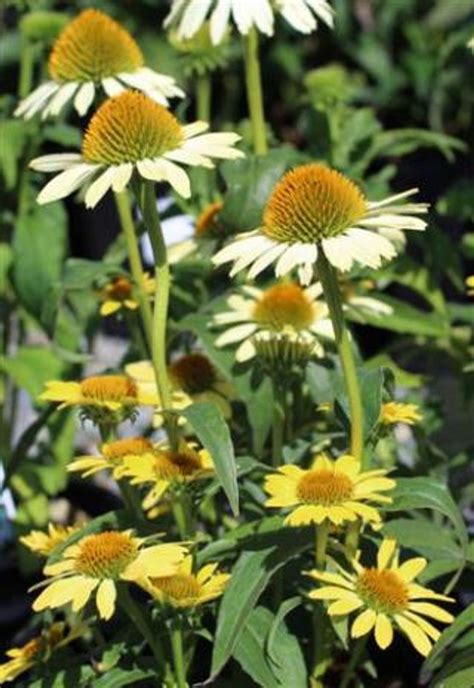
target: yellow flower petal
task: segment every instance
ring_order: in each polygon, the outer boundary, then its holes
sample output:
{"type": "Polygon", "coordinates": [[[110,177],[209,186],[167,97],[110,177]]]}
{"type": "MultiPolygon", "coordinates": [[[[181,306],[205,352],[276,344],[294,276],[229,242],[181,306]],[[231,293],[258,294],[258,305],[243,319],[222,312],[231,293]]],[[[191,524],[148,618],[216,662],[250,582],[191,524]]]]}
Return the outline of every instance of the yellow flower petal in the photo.
{"type": "Polygon", "coordinates": [[[345,615],[350,613],[361,607],[363,603],[357,596],[353,599],[345,599],[339,600],[333,603],[329,606],[327,611],[329,615],[345,615]]]}
{"type": "Polygon", "coordinates": [[[453,615],[447,612],[439,606],[430,603],[422,602],[414,602],[410,604],[410,610],[417,613],[433,618],[441,622],[447,623],[451,623],[454,619],[453,615]]]}
{"type": "Polygon", "coordinates": [[[285,524],[296,527],[313,523],[320,523],[326,519],[327,509],[321,506],[304,505],[298,507],[290,514],[289,514],[285,520],[285,524]]]}
{"type": "Polygon", "coordinates": [[[376,622],[377,615],[375,611],[371,609],[365,609],[362,613],[358,615],[351,627],[351,636],[355,638],[365,635],[371,631],[374,626],[376,622]]]}
{"type": "Polygon", "coordinates": [[[87,603],[91,594],[95,589],[99,583],[97,579],[82,577],[80,581],[79,580],[74,584],[73,593],[71,597],[72,605],[72,611],[77,612],[81,610],[87,603]]]}
{"type": "Polygon", "coordinates": [[[427,560],[423,558],[419,557],[408,560],[399,566],[396,571],[399,576],[407,583],[409,583],[414,579],[424,570],[427,565],[427,560]]]}
{"type": "Polygon", "coordinates": [[[353,600],[358,598],[354,592],[347,589],[334,586],[328,586],[317,589],[310,592],[309,595],[312,599],[318,599],[322,600],[327,599],[344,599],[353,600]]]}
{"type": "Polygon", "coordinates": [[[74,594],[74,586],[81,582],[83,580],[83,576],[73,576],[68,578],[52,582],[49,586],[45,588],[41,594],[37,597],[32,606],[34,611],[41,611],[47,608],[56,608],[70,602],[74,594]]]}
{"type": "Polygon", "coordinates": [[[418,626],[401,615],[396,615],[395,620],[400,628],[405,633],[412,644],[418,652],[424,656],[427,656],[431,650],[432,644],[425,632],[418,626]]]}
{"type": "Polygon", "coordinates": [[[342,472],[349,476],[351,479],[356,480],[358,475],[361,470],[361,463],[351,455],[342,455],[337,458],[334,465],[337,470],[342,472]]]}
{"type": "Polygon", "coordinates": [[[393,637],[393,629],[389,619],[385,614],[379,613],[376,620],[375,627],[375,639],[378,645],[381,649],[385,649],[392,643],[393,637]]]}
{"type": "Polygon", "coordinates": [[[380,570],[386,568],[395,551],[396,547],[396,541],[391,538],[387,538],[383,540],[383,541],[378,551],[377,558],[377,566],[380,570]]]}
{"type": "Polygon", "coordinates": [[[76,382],[51,381],[46,383],[46,389],[39,397],[40,400],[45,401],[56,401],[65,402],[69,404],[79,403],[82,398],[80,384],[76,382]]]}
{"type": "Polygon", "coordinates": [[[442,601],[450,602],[454,602],[454,599],[445,595],[435,592],[429,589],[417,584],[411,583],[409,586],[409,595],[410,599],[420,599],[424,598],[431,599],[436,599],[442,601]]]}
{"type": "Polygon", "coordinates": [[[96,603],[100,617],[106,620],[111,618],[115,610],[115,603],[117,594],[116,587],[113,580],[107,579],[102,581],[97,591],[96,598],[96,603]]]}
{"type": "Polygon", "coordinates": [[[165,577],[175,575],[184,558],[188,553],[187,548],[183,545],[171,543],[173,544],[162,544],[146,548],[140,552],[136,560],[129,565],[121,577],[125,580],[136,580],[145,577],[165,577]]]}
{"type": "Polygon", "coordinates": [[[352,581],[345,578],[341,575],[336,573],[328,572],[321,572],[314,570],[308,572],[308,576],[309,575],[317,580],[341,586],[349,589],[353,589],[354,585],[352,581]]]}
{"type": "Polygon", "coordinates": [[[66,559],[50,564],[44,567],[43,571],[46,575],[51,576],[56,576],[74,570],[74,561],[70,559],[66,559]]]}
{"type": "Polygon", "coordinates": [[[112,301],[110,300],[103,303],[100,308],[100,315],[104,316],[108,316],[116,312],[121,309],[122,305],[119,301],[112,301]]]}
{"type": "Polygon", "coordinates": [[[407,618],[412,621],[420,627],[432,640],[436,642],[440,636],[441,632],[431,624],[423,618],[409,611],[405,611],[403,615],[406,619],[407,618]]]}

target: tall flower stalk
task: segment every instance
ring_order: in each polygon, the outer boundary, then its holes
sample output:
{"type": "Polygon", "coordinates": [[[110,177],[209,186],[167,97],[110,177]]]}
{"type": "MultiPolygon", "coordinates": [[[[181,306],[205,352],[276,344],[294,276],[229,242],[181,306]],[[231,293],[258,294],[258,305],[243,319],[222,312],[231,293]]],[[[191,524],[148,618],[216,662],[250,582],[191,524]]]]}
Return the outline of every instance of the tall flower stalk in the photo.
{"type": "Polygon", "coordinates": [[[260,63],[259,58],[259,37],[256,28],[252,27],[244,38],[244,50],[246,82],[248,108],[252,126],[254,150],[255,154],[260,155],[265,155],[268,150],[265,121],[260,63]]]}

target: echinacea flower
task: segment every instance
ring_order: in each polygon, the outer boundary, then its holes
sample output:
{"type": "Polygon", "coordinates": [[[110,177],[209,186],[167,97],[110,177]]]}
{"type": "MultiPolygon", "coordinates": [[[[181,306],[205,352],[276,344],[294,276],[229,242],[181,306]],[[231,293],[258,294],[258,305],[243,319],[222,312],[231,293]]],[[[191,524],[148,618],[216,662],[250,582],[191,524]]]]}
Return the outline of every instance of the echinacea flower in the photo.
{"type": "Polygon", "coordinates": [[[135,417],[139,405],[154,405],[158,403],[158,398],[152,393],[146,393],[138,387],[132,379],[124,375],[103,375],[88,377],[79,382],[73,381],[52,381],[46,383],[46,389],[39,397],[40,401],[60,402],[59,410],[70,406],[79,406],[81,410],[81,415],[95,422],[104,417],[116,418],[116,422],[135,417]]]}
{"type": "Polygon", "coordinates": [[[146,579],[141,586],[156,600],[162,604],[181,609],[197,607],[221,596],[230,578],[229,574],[218,572],[218,564],[207,564],[193,574],[193,557],[189,554],[183,561],[176,574],[172,576],[146,579]]]}
{"type": "Polygon", "coordinates": [[[220,326],[228,326],[225,332],[217,337],[215,345],[219,347],[239,344],[236,353],[236,360],[242,362],[252,359],[256,352],[254,338],[265,334],[267,339],[274,335],[285,333],[288,338],[311,341],[318,345],[319,355],[323,353],[322,347],[319,343],[318,338],[334,339],[334,332],[326,304],[316,299],[321,293],[320,285],[316,284],[306,289],[301,288],[298,284],[289,282],[274,285],[264,290],[249,286],[242,287],[243,295],[234,294],[226,301],[231,310],[214,314],[213,324],[220,326]]]}
{"type": "Polygon", "coordinates": [[[115,611],[118,581],[135,582],[145,577],[174,575],[187,552],[182,544],[170,543],[146,546],[146,539],[133,536],[132,531],[105,531],[100,533],[86,536],[63,551],[60,561],[45,566],[44,573],[51,578],[40,584],[47,586],[33,603],[34,612],[57,608],[72,603],[72,612],[81,611],[93,594],[100,617],[109,620],[115,611]]]}
{"type": "Polygon", "coordinates": [[[37,530],[33,530],[26,535],[19,538],[21,543],[33,552],[47,557],[60,545],[74,533],[79,531],[80,526],[66,526],[56,525],[49,523],[47,532],[37,530]]]}
{"type": "Polygon", "coordinates": [[[58,649],[70,643],[77,638],[83,636],[86,627],[83,623],[74,625],[68,630],[67,625],[63,622],[56,622],[46,629],[40,635],[33,638],[21,647],[13,648],[7,651],[6,654],[10,659],[4,663],[0,664],[0,684],[11,682],[30,669],[44,662],[48,661],[52,653],[58,649]]]}
{"type": "Polygon", "coordinates": [[[354,263],[372,268],[379,268],[383,259],[392,259],[396,254],[398,245],[404,242],[403,230],[424,230],[427,224],[415,215],[427,212],[427,205],[422,203],[398,203],[403,199],[416,193],[418,189],[412,189],[377,202],[369,202],[356,185],[342,174],[319,163],[311,163],[297,167],[284,175],[274,188],[264,210],[262,226],[252,231],[238,235],[234,241],[215,255],[212,261],[217,265],[232,262],[231,276],[250,266],[248,276],[251,280],[273,263],[276,277],[284,276],[297,267],[301,283],[310,284],[319,250],[323,252],[330,264],[342,272],[349,271],[354,263]]]}
{"type": "MultiPolygon", "coordinates": [[[[126,276],[118,276],[103,287],[99,294],[99,298],[102,302],[99,313],[103,316],[108,316],[117,312],[123,309],[130,310],[135,310],[139,308],[139,303],[135,296],[133,283],[126,276]]],[[[145,272],[143,282],[143,289],[145,294],[152,297],[155,291],[155,280],[145,272]]]]}
{"type": "Polygon", "coordinates": [[[200,449],[190,444],[183,442],[176,451],[172,450],[166,445],[157,446],[153,454],[140,457],[127,457],[123,462],[117,473],[120,478],[126,478],[132,485],[151,484],[152,486],[143,501],[143,508],[146,512],[155,507],[167,490],[173,487],[182,486],[192,482],[210,477],[214,472],[214,466],[211,455],[204,449],[200,449]]]}
{"type": "MultiPolygon", "coordinates": [[[[193,403],[202,402],[213,402],[218,406],[225,418],[229,418],[232,413],[230,401],[234,396],[233,388],[207,356],[197,352],[193,352],[179,357],[168,366],[168,373],[172,391],[172,410],[180,411],[193,403]]],[[[144,393],[153,395],[158,394],[153,367],[150,361],[141,361],[126,365],[126,371],[144,393]]],[[[159,409],[156,413],[161,416],[159,409]]]]}
{"type": "Polygon", "coordinates": [[[419,407],[415,404],[395,402],[392,401],[382,404],[379,422],[385,425],[390,425],[398,423],[405,423],[410,425],[414,425],[422,420],[423,416],[420,412],[419,407]]]}
{"type": "Polygon", "coordinates": [[[210,14],[210,27],[211,39],[214,44],[220,43],[225,35],[231,16],[240,34],[247,35],[253,26],[260,32],[268,36],[274,35],[274,13],[280,13],[293,28],[302,33],[309,34],[317,28],[317,18],[332,28],[334,12],[326,0],[258,0],[174,0],[171,9],[164,22],[165,28],[176,27],[179,38],[191,38],[201,27],[210,14]]]}
{"type": "Polygon", "coordinates": [[[96,91],[102,91],[110,97],[129,89],[143,91],[149,97],[163,105],[167,105],[169,98],[184,97],[184,93],[177,85],[173,78],[156,72],[145,66],[143,54],[132,36],[118,23],[99,10],[89,9],[82,12],[66,26],[55,42],[49,60],[48,66],[50,79],[36,89],[20,103],[15,112],[16,116],[29,119],[41,111],[43,118],[59,115],[64,106],[71,101],[79,115],[85,115],[93,103],[96,91]]]}
{"type": "Polygon", "coordinates": [[[29,164],[32,169],[44,172],[61,172],[44,187],[37,198],[38,203],[45,204],[65,197],[82,187],[87,187],[84,198],[86,207],[94,208],[111,187],[116,192],[123,191],[134,174],[147,180],[168,182],[180,196],[188,198],[191,193],[189,176],[178,163],[209,168],[215,167],[211,158],[232,159],[243,157],[243,153],[232,147],[241,137],[233,133],[204,133],[210,126],[201,120],[184,126],[164,107],[138,91],[128,91],[105,101],[93,115],[85,133],[80,154],[69,153],[48,155],[37,158],[29,164]]]}
{"type": "Polygon", "coordinates": [[[391,503],[390,498],[379,493],[395,488],[395,481],[386,477],[386,471],[382,470],[362,471],[360,462],[350,455],[344,455],[333,461],[323,454],[319,454],[315,459],[310,469],[305,470],[295,465],[286,465],[279,468],[277,473],[269,475],[266,479],[264,489],[270,496],[264,506],[276,508],[292,508],[291,513],[285,518],[285,523],[291,526],[300,526],[312,523],[320,524],[327,520],[337,526],[347,521],[354,521],[359,518],[370,523],[377,523],[381,520],[377,509],[366,502],[391,503]]]}
{"type": "Polygon", "coordinates": [[[453,602],[452,598],[436,593],[413,582],[426,566],[428,561],[420,557],[409,559],[401,564],[399,562],[399,552],[393,539],[384,539],[377,553],[377,567],[363,567],[356,557],[352,561],[353,572],[349,573],[338,565],[338,573],[312,570],[309,575],[318,581],[329,584],[308,593],[313,600],[331,600],[328,612],[331,616],[343,616],[358,610],[358,614],[351,626],[351,636],[356,639],[374,630],[375,640],[381,649],[387,649],[393,641],[393,626],[397,627],[405,634],[416,650],[424,656],[428,655],[432,647],[432,641],[436,642],[441,633],[424,617],[446,623],[451,623],[454,619],[452,615],[437,605],[433,604],[431,600],[453,602]]]}
{"type": "Polygon", "coordinates": [[[115,478],[118,474],[125,461],[129,459],[133,462],[138,458],[147,457],[153,458],[154,447],[153,443],[148,439],[144,437],[130,437],[102,444],[100,448],[100,455],[92,456],[91,455],[78,457],[68,465],[67,470],[70,472],[80,472],[83,477],[87,477],[103,470],[109,470],[115,478]]]}

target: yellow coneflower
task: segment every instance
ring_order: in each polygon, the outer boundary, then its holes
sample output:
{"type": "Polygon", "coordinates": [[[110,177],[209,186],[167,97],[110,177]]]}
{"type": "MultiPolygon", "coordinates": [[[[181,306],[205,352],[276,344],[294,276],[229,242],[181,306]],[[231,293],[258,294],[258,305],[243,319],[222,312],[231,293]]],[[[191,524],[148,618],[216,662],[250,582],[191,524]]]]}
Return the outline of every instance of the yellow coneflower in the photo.
{"type": "Polygon", "coordinates": [[[158,403],[158,398],[151,393],[144,393],[131,378],[123,375],[90,376],[79,382],[50,381],[46,383],[46,389],[38,398],[43,401],[60,402],[59,410],[70,406],[79,406],[84,417],[96,422],[110,418],[117,422],[134,417],[140,405],[154,405],[158,403]]]}
{"type": "Polygon", "coordinates": [[[77,624],[73,626],[68,630],[65,622],[58,622],[53,624],[39,635],[33,638],[21,647],[13,648],[7,651],[6,654],[10,659],[6,662],[0,665],[0,684],[13,681],[19,676],[35,666],[47,661],[54,651],[68,644],[77,638],[82,636],[86,628],[85,624],[77,624]]]}
{"type": "Polygon", "coordinates": [[[41,611],[48,608],[53,609],[72,603],[72,611],[78,612],[86,605],[93,594],[100,617],[107,620],[114,614],[117,591],[116,585],[120,580],[135,582],[141,580],[144,576],[153,577],[169,576],[175,573],[187,552],[186,548],[180,544],[162,544],[146,546],[146,539],[134,537],[131,531],[106,531],[101,533],[86,536],[63,552],[60,560],[45,567],[44,572],[50,579],[42,583],[47,586],[34,602],[33,607],[34,611],[41,611]]]}
{"type": "Polygon", "coordinates": [[[146,579],[142,586],[158,603],[169,605],[175,608],[192,608],[206,603],[222,595],[230,578],[229,574],[218,572],[218,564],[207,564],[193,574],[193,556],[187,556],[183,561],[176,574],[172,576],[146,579]]]}
{"type": "Polygon", "coordinates": [[[398,423],[405,423],[410,425],[414,425],[421,421],[424,418],[420,412],[419,408],[416,404],[393,402],[393,401],[382,404],[379,422],[385,425],[390,425],[398,423]]]}
{"type": "Polygon", "coordinates": [[[169,488],[210,477],[214,474],[214,466],[211,455],[205,450],[197,448],[190,444],[183,442],[176,452],[165,445],[158,445],[152,455],[148,454],[141,457],[126,457],[117,471],[117,477],[128,479],[132,485],[152,485],[143,502],[143,510],[148,511],[154,508],[169,488]]]}
{"type": "Polygon", "coordinates": [[[233,310],[215,314],[212,322],[219,326],[229,325],[227,330],[216,339],[215,344],[219,348],[237,343],[236,360],[240,362],[246,361],[254,357],[256,352],[254,337],[264,335],[268,338],[284,333],[288,337],[313,342],[320,356],[324,351],[317,338],[334,339],[334,332],[326,304],[316,298],[321,294],[319,283],[305,289],[294,283],[281,283],[263,290],[248,286],[242,287],[243,295],[234,294],[227,300],[227,304],[233,310]]]}
{"type": "Polygon", "coordinates": [[[376,567],[363,567],[355,557],[352,561],[353,572],[349,573],[339,565],[337,573],[313,570],[309,575],[318,581],[329,584],[308,593],[311,598],[317,600],[331,600],[328,613],[335,616],[346,615],[358,610],[358,614],[351,627],[351,637],[358,638],[374,630],[375,639],[381,650],[389,647],[393,639],[393,625],[398,626],[417,650],[424,656],[428,655],[434,642],[439,638],[440,633],[425,617],[449,624],[454,620],[453,616],[440,607],[425,600],[436,600],[452,602],[452,598],[436,593],[413,582],[426,566],[428,562],[422,558],[412,558],[399,565],[399,552],[393,539],[385,539],[379,548],[376,567]]]}
{"type": "Polygon", "coordinates": [[[28,119],[41,112],[43,118],[59,115],[66,104],[72,101],[76,110],[81,116],[86,114],[93,102],[97,91],[103,90],[110,97],[128,89],[143,91],[151,98],[164,105],[168,105],[168,98],[181,97],[185,95],[173,78],[156,72],[145,66],[143,54],[132,36],[118,23],[99,10],[89,9],[82,12],[67,25],[55,42],[49,60],[49,75],[51,79],[45,82],[20,103],[15,112],[15,116],[22,116],[28,119]]]}
{"type": "Polygon", "coordinates": [[[65,526],[49,524],[47,532],[36,530],[32,530],[29,534],[19,538],[21,543],[33,552],[47,557],[60,545],[74,533],[79,531],[80,526],[65,526]]]}
{"type": "Polygon", "coordinates": [[[180,38],[190,38],[196,34],[210,15],[210,31],[212,43],[219,44],[225,36],[231,17],[241,35],[246,35],[253,26],[260,32],[268,36],[273,35],[275,14],[279,14],[297,31],[304,34],[309,34],[317,28],[317,18],[332,28],[334,24],[334,11],[326,0],[259,0],[255,2],[251,0],[173,0],[170,11],[164,22],[165,28],[176,27],[177,33],[180,38]]]}
{"type": "Polygon", "coordinates": [[[96,456],[81,456],[74,460],[66,469],[71,472],[80,472],[83,477],[88,477],[102,470],[110,470],[113,476],[117,477],[123,465],[129,458],[132,462],[139,458],[148,457],[153,458],[154,450],[154,445],[149,439],[142,437],[131,437],[103,444],[100,449],[100,455],[96,456]]]}
{"type": "Polygon", "coordinates": [[[264,490],[270,495],[264,506],[276,508],[292,508],[291,513],[285,518],[285,523],[291,526],[300,526],[312,523],[320,524],[326,521],[339,525],[347,521],[354,521],[359,518],[371,523],[377,523],[381,520],[378,510],[366,502],[391,503],[390,498],[379,493],[395,488],[395,481],[386,477],[386,471],[382,470],[362,471],[360,462],[350,455],[344,455],[333,461],[323,454],[319,454],[315,459],[310,469],[306,470],[294,465],[286,465],[279,468],[278,472],[267,477],[264,490]]]}
{"type": "Polygon", "coordinates": [[[473,297],[474,297],[474,275],[471,275],[466,278],[465,282],[467,289],[467,295],[473,297]]]}
{"type": "MultiPolygon", "coordinates": [[[[134,286],[130,280],[124,276],[117,276],[99,292],[99,297],[102,302],[100,309],[100,314],[104,316],[108,316],[123,309],[134,310],[138,309],[139,303],[134,294],[134,286]]],[[[152,297],[155,291],[155,280],[145,273],[143,283],[143,289],[145,294],[152,297]]]]}
{"type": "MultiPolygon", "coordinates": [[[[234,391],[232,386],[223,376],[213,363],[205,355],[196,352],[180,356],[167,367],[172,390],[172,403],[173,409],[179,411],[196,402],[202,402],[209,401],[215,403],[220,409],[225,418],[229,418],[232,414],[230,403],[234,396],[234,391]]],[[[145,394],[157,394],[155,377],[152,364],[148,360],[126,365],[126,371],[145,394]]],[[[160,422],[161,415],[158,410],[156,421],[160,422]]]]}
{"type": "Polygon", "coordinates": [[[199,121],[183,126],[166,108],[139,92],[129,91],[109,99],[102,104],[91,119],[84,137],[81,154],[64,153],[43,156],[32,161],[29,167],[42,172],[61,172],[42,189],[37,200],[42,205],[65,197],[82,187],[87,187],[84,197],[86,206],[92,209],[111,188],[116,192],[123,191],[134,175],[153,181],[167,181],[182,197],[189,197],[191,193],[189,176],[180,165],[198,166],[213,168],[212,158],[223,159],[234,159],[243,157],[243,153],[232,147],[241,137],[233,133],[205,133],[209,124],[199,121]]]}
{"type": "Polygon", "coordinates": [[[285,174],[275,187],[264,210],[262,226],[253,231],[238,235],[234,241],[215,255],[213,260],[216,265],[229,262],[234,263],[231,276],[250,266],[249,278],[254,278],[270,265],[275,263],[275,273],[278,278],[298,267],[300,282],[310,284],[319,250],[323,252],[330,263],[339,270],[346,271],[355,263],[373,268],[379,268],[383,259],[392,259],[397,253],[396,246],[404,242],[403,230],[424,230],[427,224],[415,215],[427,212],[427,204],[406,204],[397,202],[417,192],[416,188],[377,202],[369,202],[353,182],[340,173],[321,164],[312,163],[300,166],[285,174]]]}

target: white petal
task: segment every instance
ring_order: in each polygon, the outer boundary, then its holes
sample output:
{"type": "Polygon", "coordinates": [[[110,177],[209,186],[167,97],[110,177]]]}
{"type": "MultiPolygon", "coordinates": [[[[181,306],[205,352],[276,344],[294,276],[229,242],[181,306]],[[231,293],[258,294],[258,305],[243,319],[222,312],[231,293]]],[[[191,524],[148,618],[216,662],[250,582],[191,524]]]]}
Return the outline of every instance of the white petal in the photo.
{"type": "Polygon", "coordinates": [[[245,253],[258,250],[258,256],[260,253],[259,248],[267,246],[267,239],[259,232],[250,232],[249,236],[243,235],[239,236],[233,241],[214,255],[212,259],[213,263],[217,265],[237,259],[245,253]]]}
{"type": "Polygon", "coordinates": [[[102,167],[99,165],[92,165],[85,163],[81,163],[64,171],[53,179],[42,189],[37,198],[38,204],[43,204],[63,198],[70,194],[79,188],[102,167]]]}
{"type": "Polygon", "coordinates": [[[182,133],[185,139],[190,139],[188,138],[194,137],[208,130],[209,128],[209,123],[199,120],[194,122],[187,125],[182,126],[182,133]]]}
{"type": "Polygon", "coordinates": [[[256,331],[258,326],[254,323],[248,323],[236,326],[229,329],[218,337],[215,341],[215,345],[218,347],[222,347],[232,343],[241,341],[252,335],[256,331]]]}
{"type": "Polygon", "coordinates": [[[111,166],[104,171],[89,187],[85,195],[85,204],[87,208],[94,208],[111,187],[113,182],[114,177],[117,171],[117,166],[111,166]]]}
{"type": "Polygon", "coordinates": [[[253,358],[256,353],[254,345],[251,339],[249,338],[240,345],[236,351],[235,356],[237,361],[241,363],[249,360],[253,358]]]}
{"type": "Polygon", "coordinates": [[[190,198],[191,192],[189,177],[183,169],[171,162],[160,157],[159,159],[138,161],[137,167],[141,175],[146,178],[157,181],[167,180],[174,189],[182,196],[186,198],[190,198]]]}
{"type": "Polygon", "coordinates": [[[368,205],[369,209],[379,208],[390,204],[401,199],[411,196],[419,192],[419,188],[412,188],[408,190],[394,195],[382,200],[377,202],[370,202],[368,205]]]}
{"type": "Polygon", "coordinates": [[[231,0],[220,0],[211,16],[210,29],[211,41],[213,45],[219,44],[222,40],[225,34],[229,21],[231,9],[231,0]]]}
{"type": "Polygon", "coordinates": [[[85,82],[79,89],[75,97],[74,102],[74,106],[79,115],[82,116],[86,114],[94,99],[95,93],[95,88],[93,82],[85,82]]]}
{"type": "Polygon", "coordinates": [[[118,80],[111,77],[106,78],[102,79],[102,85],[106,93],[109,97],[113,97],[127,90],[118,80]]]}
{"type": "Polygon", "coordinates": [[[35,113],[41,109],[43,105],[60,87],[55,81],[48,81],[36,89],[24,99],[20,103],[14,112],[14,117],[19,117],[24,115],[26,119],[30,119],[35,113]]]}
{"type": "Polygon", "coordinates": [[[112,188],[114,192],[119,192],[123,191],[129,182],[133,171],[133,163],[123,163],[115,168],[115,173],[112,184],[112,188]]]}
{"type": "Polygon", "coordinates": [[[322,246],[324,253],[331,264],[338,269],[344,272],[350,269],[354,261],[351,248],[352,248],[351,242],[344,235],[322,240],[322,246]]]}
{"type": "Polygon", "coordinates": [[[253,279],[256,277],[271,264],[277,260],[282,253],[286,250],[288,245],[284,243],[276,243],[276,244],[259,257],[252,265],[248,273],[248,278],[253,279]]]}
{"type": "Polygon", "coordinates": [[[185,12],[181,21],[179,32],[180,37],[191,38],[201,27],[204,22],[209,9],[211,6],[213,0],[191,0],[185,12]]]}
{"type": "Polygon", "coordinates": [[[181,148],[179,148],[164,154],[163,157],[169,160],[193,166],[201,166],[211,170],[215,167],[211,160],[198,153],[181,148]]]}
{"type": "Polygon", "coordinates": [[[29,163],[29,167],[34,170],[44,172],[55,172],[64,170],[71,166],[81,162],[83,159],[80,154],[72,153],[63,153],[61,154],[54,154],[42,156],[34,159],[29,163]]]}
{"type": "Polygon", "coordinates": [[[78,86],[77,82],[70,82],[60,88],[50,101],[47,107],[43,110],[42,119],[44,119],[50,115],[57,116],[65,105],[73,96],[78,86]]]}

